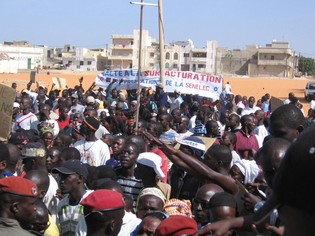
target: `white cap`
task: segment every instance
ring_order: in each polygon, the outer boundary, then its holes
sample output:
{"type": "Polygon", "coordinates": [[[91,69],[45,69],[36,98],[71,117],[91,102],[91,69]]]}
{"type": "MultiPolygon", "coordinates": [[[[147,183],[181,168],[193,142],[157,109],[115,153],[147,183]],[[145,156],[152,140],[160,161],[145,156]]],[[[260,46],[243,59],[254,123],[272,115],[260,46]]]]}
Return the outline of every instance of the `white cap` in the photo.
{"type": "Polygon", "coordinates": [[[174,93],[179,94],[180,94],[182,93],[178,90],[176,89],[175,88],[174,93]]]}
{"type": "Polygon", "coordinates": [[[16,102],[13,103],[13,108],[20,108],[20,104],[16,102]]]}
{"type": "Polygon", "coordinates": [[[162,83],[160,82],[159,81],[156,85],[156,87],[162,88],[163,90],[164,87],[162,83]]]}
{"type": "Polygon", "coordinates": [[[88,96],[86,100],[86,103],[89,104],[94,104],[95,102],[95,98],[92,96],[88,96]]]}
{"type": "Polygon", "coordinates": [[[144,152],[138,155],[137,163],[148,166],[154,169],[154,170],[158,177],[164,178],[165,176],[161,168],[162,162],[162,158],[158,155],[152,152],[144,152]]]}

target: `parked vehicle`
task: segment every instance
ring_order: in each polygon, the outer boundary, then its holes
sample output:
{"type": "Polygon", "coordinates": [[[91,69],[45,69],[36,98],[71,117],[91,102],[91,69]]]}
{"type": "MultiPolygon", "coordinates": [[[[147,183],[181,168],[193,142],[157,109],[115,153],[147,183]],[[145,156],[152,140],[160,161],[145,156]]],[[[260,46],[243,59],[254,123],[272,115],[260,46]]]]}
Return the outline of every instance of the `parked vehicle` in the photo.
{"type": "Polygon", "coordinates": [[[306,100],[308,101],[312,100],[313,95],[315,95],[315,81],[311,81],[307,82],[304,93],[305,97],[306,100]]]}

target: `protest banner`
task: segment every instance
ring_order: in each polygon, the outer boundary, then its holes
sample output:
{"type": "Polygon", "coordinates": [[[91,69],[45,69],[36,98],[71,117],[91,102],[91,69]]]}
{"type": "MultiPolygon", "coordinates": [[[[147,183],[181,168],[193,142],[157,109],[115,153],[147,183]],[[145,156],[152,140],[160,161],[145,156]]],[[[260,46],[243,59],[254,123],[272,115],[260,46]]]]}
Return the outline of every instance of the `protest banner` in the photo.
{"type": "Polygon", "coordinates": [[[15,102],[16,91],[10,87],[0,84],[0,135],[0,140],[2,141],[7,140],[12,128],[11,126],[12,120],[13,106],[14,100],[15,102]]]}
{"type": "MultiPolygon", "coordinates": [[[[180,91],[183,94],[197,94],[206,97],[210,97],[214,99],[218,99],[222,91],[222,84],[223,78],[217,76],[187,71],[165,71],[165,78],[166,82],[164,90],[171,93],[176,89],[180,91]]],[[[117,84],[122,78],[123,81],[119,87],[119,89],[123,90],[138,89],[138,69],[128,69],[126,70],[108,70],[103,72],[96,77],[95,81],[95,85],[104,88],[108,86],[111,82],[116,80],[117,84]]],[[[156,85],[160,80],[160,71],[152,70],[150,71],[143,71],[140,75],[140,87],[150,87],[154,90],[156,85]]]]}
{"type": "Polygon", "coordinates": [[[67,87],[67,83],[65,78],[53,77],[52,76],[52,81],[55,85],[54,88],[66,89],[67,87]]]}

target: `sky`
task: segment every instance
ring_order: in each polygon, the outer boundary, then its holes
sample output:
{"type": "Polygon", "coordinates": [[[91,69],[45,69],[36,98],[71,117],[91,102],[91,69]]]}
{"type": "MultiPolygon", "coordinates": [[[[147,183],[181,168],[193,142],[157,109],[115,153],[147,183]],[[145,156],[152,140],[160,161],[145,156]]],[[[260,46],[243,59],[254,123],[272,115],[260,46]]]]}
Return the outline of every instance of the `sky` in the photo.
{"type": "MultiPolygon", "coordinates": [[[[245,49],[247,45],[257,45],[264,46],[273,40],[289,42],[292,49],[302,56],[315,58],[315,0],[309,0],[220,0],[163,0],[163,11],[165,43],[169,43],[174,41],[191,39],[196,47],[205,47],[207,40],[217,40],[220,47],[231,49],[245,49]]],[[[132,34],[133,29],[139,29],[140,23],[140,5],[131,5],[129,0],[56,0],[52,1],[34,0],[2,0],[0,7],[0,42],[18,40],[26,40],[33,44],[44,45],[51,47],[61,47],[65,44],[71,44],[77,47],[99,48],[111,43],[111,34],[132,34]]],[[[158,7],[145,6],[143,16],[143,29],[149,30],[150,37],[158,38],[158,7]]],[[[143,0],[148,3],[157,3],[159,0],[143,0]]]]}

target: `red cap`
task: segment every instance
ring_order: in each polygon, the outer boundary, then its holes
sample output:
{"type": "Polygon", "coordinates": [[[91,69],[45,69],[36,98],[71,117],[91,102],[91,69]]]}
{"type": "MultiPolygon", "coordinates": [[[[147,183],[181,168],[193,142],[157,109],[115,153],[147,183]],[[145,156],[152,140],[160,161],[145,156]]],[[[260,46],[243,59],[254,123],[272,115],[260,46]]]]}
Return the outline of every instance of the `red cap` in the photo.
{"type": "Polygon", "coordinates": [[[195,234],[197,231],[197,224],[195,220],[189,217],[180,215],[174,215],[176,216],[171,216],[168,218],[162,221],[160,225],[157,228],[155,232],[155,236],[165,236],[172,235],[177,236],[175,235],[191,234],[195,234]]]}
{"type": "Polygon", "coordinates": [[[11,177],[0,179],[0,192],[3,192],[10,193],[22,196],[31,197],[37,197],[38,192],[37,191],[37,186],[31,181],[27,179],[13,176],[11,177]]]}
{"type": "Polygon", "coordinates": [[[118,192],[110,190],[104,189],[100,189],[102,190],[96,190],[90,194],[84,199],[82,200],[80,204],[84,206],[88,207],[93,211],[106,211],[113,210],[121,208],[124,208],[124,203],[122,194],[118,192]]]}

